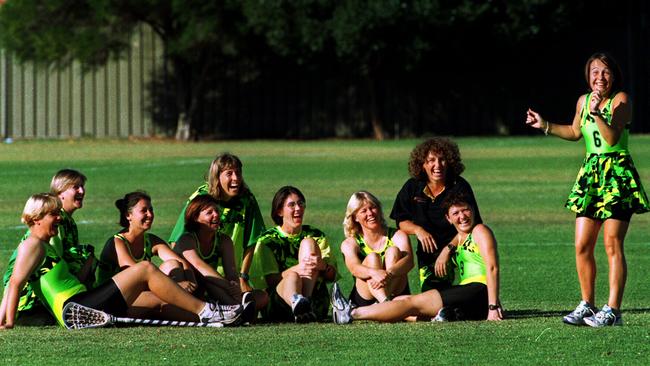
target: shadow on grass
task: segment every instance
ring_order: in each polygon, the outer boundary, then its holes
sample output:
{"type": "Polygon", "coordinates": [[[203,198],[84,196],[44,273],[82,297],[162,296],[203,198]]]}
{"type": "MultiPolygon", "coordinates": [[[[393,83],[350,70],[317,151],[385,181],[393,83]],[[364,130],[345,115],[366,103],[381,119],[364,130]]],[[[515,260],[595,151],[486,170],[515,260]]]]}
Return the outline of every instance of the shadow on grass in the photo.
{"type": "MultiPolygon", "coordinates": [[[[538,318],[559,317],[563,317],[569,313],[574,309],[560,310],[554,310],[556,311],[537,309],[523,309],[519,310],[507,310],[506,315],[508,319],[517,319],[538,318]]],[[[629,313],[638,314],[650,312],[650,308],[630,308],[632,309],[625,308],[622,313],[629,313]]]]}

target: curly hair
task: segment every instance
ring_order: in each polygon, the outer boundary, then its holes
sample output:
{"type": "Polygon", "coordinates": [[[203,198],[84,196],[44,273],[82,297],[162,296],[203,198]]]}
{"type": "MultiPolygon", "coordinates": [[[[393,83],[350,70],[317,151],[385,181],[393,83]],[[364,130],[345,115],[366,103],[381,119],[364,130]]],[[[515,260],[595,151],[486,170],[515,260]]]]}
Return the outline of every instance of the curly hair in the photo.
{"type": "Polygon", "coordinates": [[[427,181],[427,175],[422,166],[430,153],[441,155],[447,164],[447,174],[453,176],[460,176],[465,168],[462,162],[460,152],[457,144],[449,139],[438,137],[434,137],[419,144],[412,150],[408,164],[409,174],[415,179],[423,181],[427,181]]]}
{"type": "Polygon", "coordinates": [[[383,229],[386,230],[387,226],[383,213],[382,206],[379,200],[372,194],[366,191],[360,191],[354,193],[350,198],[347,207],[345,217],[343,223],[345,238],[354,237],[361,232],[361,227],[359,223],[353,219],[360,208],[365,204],[369,203],[378,208],[378,219],[383,229]]]}
{"type": "Polygon", "coordinates": [[[449,210],[452,206],[460,206],[467,205],[470,209],[474,210],[469,197],[466,193],[457,191],[452,191],[452,193],[446,197],[443,201],[441,205],[446,216],[448,214],[449,210]]]}

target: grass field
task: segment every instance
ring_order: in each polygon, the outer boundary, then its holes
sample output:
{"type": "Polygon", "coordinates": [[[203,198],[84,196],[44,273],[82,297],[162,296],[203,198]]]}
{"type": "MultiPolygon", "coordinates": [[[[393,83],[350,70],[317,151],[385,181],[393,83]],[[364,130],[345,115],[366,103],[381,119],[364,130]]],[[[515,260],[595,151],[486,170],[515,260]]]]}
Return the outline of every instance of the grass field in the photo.
{"type": "MultiPolygon", "coordinates": [[[[582,144],[541,137],[512,138],[457,138],[466,166],[465,176],[472,184],[485,222],[494,230],[499,243],[502,280],[501,298],[510,318],[500,323],[477,322],[398,324],[355,323],[348,327],[329,324],[291,325],[267,325],[227,329],[122,328],[68,331],[54,327],[24,327],[0,332],[0,364],[219,364],[540,364],[647,363],[650,359],[650,294],[644,273],[650,267],[649,234],[650,215],[634,216],[625,244],[629,270],[624,306],[624,327],[601,329],[563,326],[559,318],[580,301],[573,255],[573,215],[562,207],[585,152],[582,144]]],[[[343,269],[338,246],[343,238],[341,223],[349,195],[358,189],[370,190],[382,200],[387,216],[395,196],[408,176],[406,166],[409,152],[418,141],[244,141],[186,144],[162,141],[24,141],[0,145],[0,272],[4,273],[7,261],[25,229],[18,218],[28,195],[47,190],[51,176],[61,167],[77,168],[88,176],[85,206],[75,214],[81,242],[94,244],[99,251],[105,240],[118,229],[118,213],[113,201],[129,191],[142,188],[152,194],[156,215],[153,232],[167,238],[185,199],[200,184],[213,156],[220,151],[232,151],[244,161],[244,177],[258,199],[266,224],[270,226],[269,209],[272,196],[279,186],[290,184],[299,187],[307,197],[306,222],[327,232],[343,269]]],[[[632,136],[630,146],[643,181],[650,189],[650,136],[632,136]]],[[[597,305],[602,306],[607,294],[606,260],[601,239],[596,251],[600,271],[597,281],[597,305]]],[[[351,289],[350,275],[343,271],[343,290],[351,289]]]]}

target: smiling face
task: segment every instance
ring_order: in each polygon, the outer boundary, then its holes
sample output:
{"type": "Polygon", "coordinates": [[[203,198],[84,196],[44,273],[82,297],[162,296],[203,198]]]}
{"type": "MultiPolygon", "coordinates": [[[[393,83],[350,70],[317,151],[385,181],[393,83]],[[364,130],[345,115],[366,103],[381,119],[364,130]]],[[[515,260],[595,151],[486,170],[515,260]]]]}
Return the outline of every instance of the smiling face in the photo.
{"type": "Polygon", "coordinates": [[[433,183],[438,182],[444,183],[446,175],[447,167],[447,163],[442,154],[431,152],[430,151],[422,166],[425,173],[426,173],[427,177],[429,183],[433,183]]]}
{"type": "Polygon", "coordinates": [[[282,218],[282,228],[284,232],[292,234],[297,233],[301,231],[306,204],[299,196],[294,193],[290,193],[286,198],[281,208],[275,213],[282,218]]]}
{"type": "Polygon", "coordinates": [[[593,92],[597,91],[603,96],[608,96],[611,92],[613,85],[614,80],[612,71],[605,63],[598,59],[594,59],[591,63],[589,67],[589,85],[593,92]]]}
{"type": "Polygon", "coordinates": [[[362,228],[372,231],[382,228],[381,221],[379,217],[379,208],[371,202],[365,201],[359,208],[354,215],[354,221],[358,223],[362,228]]]}
{"type": "Polygon", "coordinates": [[[140,229],[144,231],[149,230],[153,224],[154,216],[154,211],[150,201],[145,199],[140,199],[136,205],[132,207],[126,217],[129,223],[129,230],[134,229],[140,229]]]}
{"type": "Polygon", "coordinates": [[[40,230],[44,234],[49,238],[56,236],[58,233],[58,224],[60,223],[61,219],[60,211],[56,211],[47,213],[41,219],[35,220],[35,224],[40,230]]]}
{"type": "Polygon", "coordinates": [[[218,209],[216,205],[210,205],[202,209],[195,221],[200,224],[200,226],[207,228],[211,230],[217,230],[221,224],[220,219],[220,215],[218,209]]]}
{"type": "Polygon", "coordinates": [[[84,185],[78,184],[72,185],[62,192],[58,196],[62,203],[64,209],[67,213],[71,214],[78,209],[83,208],[83,202],[85,195],[85,189],[84,185]]]}
{"type": "Polygon", "coordinates": [[[219,175],[219,184],[223,193],[224,197],[219,197],[222,199],[228,200],[236,196],[240,193],[242,186],[243,181],[242,174],[242,170],[231,167],[228,167],[222,171],[219,175]]]}
{"type": "Polygon", "coordinates": [[[456,204],[451,206],[448,211],[446,215],[447,220],[455,227],[458,232],[466,233],[470,233],[474,225],[474,215],[470,205],[465,203],[461,204],[456,204]]]}

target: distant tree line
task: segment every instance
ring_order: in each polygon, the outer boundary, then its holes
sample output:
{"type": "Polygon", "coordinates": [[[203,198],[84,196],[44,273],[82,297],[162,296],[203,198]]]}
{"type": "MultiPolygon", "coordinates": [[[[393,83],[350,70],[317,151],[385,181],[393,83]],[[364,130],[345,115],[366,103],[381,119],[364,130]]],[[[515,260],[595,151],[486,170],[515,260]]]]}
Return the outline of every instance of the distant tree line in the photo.
{"type": "MultiPolygon", "coordinates": [[[[524,112],[529,105],[544,111],[552,118],[568,121],[572,116],[575,99],[583,91],[582,64],[593,51],[610,51],[623,64],[632,96],[638,98],[636,114],[648,118],[648,81],[650,77],[646,2],[595,0],[587,3],[556,0],[493,0],[489,1],[403,0],[224,0],[220,1],[172,0],[127,1],[123,0],[10,0],[0,6],[0,45],[20,60],[62,66],[78,59],[87,70],[104,64],[112,57],[122,57],[130,45],[130,35],[139,24],[147,24],[158,34],[164,46],[163,76],[152,85],[151,113],[156,121],[179,139],[224,138],[364,136],[378,138],[432,134],[515,134],[527,132],[523,126],[524,112]]],[[[650,131],[650,125],[636,124],[637,131],[650,131]]]]}

